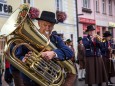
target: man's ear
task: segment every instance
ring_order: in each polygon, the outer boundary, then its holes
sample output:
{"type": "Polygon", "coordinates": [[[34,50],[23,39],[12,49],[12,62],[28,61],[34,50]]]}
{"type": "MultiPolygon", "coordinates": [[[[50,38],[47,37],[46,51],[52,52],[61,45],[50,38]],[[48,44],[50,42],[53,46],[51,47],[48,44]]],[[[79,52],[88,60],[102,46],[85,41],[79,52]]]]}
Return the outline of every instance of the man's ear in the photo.
{"type": "Polygon", "coordinates": [[[40,21],[38,21],[38,25],[40,26],[40,21]]]}

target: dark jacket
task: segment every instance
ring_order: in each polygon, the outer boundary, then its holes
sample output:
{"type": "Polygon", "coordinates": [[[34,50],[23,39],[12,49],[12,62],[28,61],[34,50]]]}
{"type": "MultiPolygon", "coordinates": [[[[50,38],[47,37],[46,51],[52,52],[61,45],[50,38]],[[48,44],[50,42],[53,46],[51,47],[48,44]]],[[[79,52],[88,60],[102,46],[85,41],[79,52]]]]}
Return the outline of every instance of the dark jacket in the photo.
{"type": "Polygon", "coordinates": [[[67,46],[65,44],[61,38],[60,36],[55,35],[51,35],[50,38],[51,42],[58,48],[53,50],[57,55],[59,60],[66,60],[71,59],[74,55],[73,51],[67,46]]]}
{"type": "Polygon", "coordinates": [[[77,55],[78,60],[84,60],[85,58],[85,50],[84,45],[80,44],[78,44],[78,57],[77,55]]]}
{"type": "MultiPolygon", "coordinates": [[[[106,42],[102,42],[101,45],[101,53],[103,57],[111,57],[109,56],[110,54],[110,50],[108,48],[109,46],[108,41],[105,41],[106,42]]],[[[112,47],[111,42],[112,41],[109,41],[110,43],[110,47],[112,47]]]]}
{"type": "Polygon", "coordinates": [[[88,37],[84,37],[83,40],[82,39],[85,49],[85,56],[88,57],[95,57],[93,56],[99,57],[101,54],[101,49],[100,51],[101,46],[100,48],[100,42],[96,39],[93,40],[95,41],[92,41],[90,36],[86,36],[88,37]]]}

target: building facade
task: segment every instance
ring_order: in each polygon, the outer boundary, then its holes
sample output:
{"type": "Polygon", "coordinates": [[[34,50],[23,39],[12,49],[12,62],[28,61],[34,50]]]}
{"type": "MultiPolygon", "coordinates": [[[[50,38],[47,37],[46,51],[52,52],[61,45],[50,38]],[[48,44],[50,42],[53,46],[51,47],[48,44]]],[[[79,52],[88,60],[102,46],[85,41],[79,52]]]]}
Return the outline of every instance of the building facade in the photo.
{"type": "MultiPolygon", "coordinates": [[[[49,11],[53,11],[52,12],[56,13],[57,10],[65,12],[67,15],[67,19],[63,22],[61,22],[55,25],[54,30],[55,30],[60,34],[62,35],[64,40],[68,39],[72,39],[74,43],[74,47],[76,52],[77,42],[77,34],[76,19],[76,15],[75,0],[50,0],[50,3],[48,3],[48,0],[15,0],[17,1],[13,0],[0,0],[0,29],[1,29],[3,25],[14,11],[22,4],[25,3],[29,3],[30,5],[31,6],[39,9],[40,10],[40,14],[43,10],[49,11]]],[[[39,28],[37,24],[37,21],[34,21],[34,24],[39,28]]],[[[10,27],[9,28],[10,30],[10,27]]]]}
{"type": "Polygon", "coordinates": [[[80,16],[78,15],[79,20],[79,30],[80,28],[79,36],[84,36],[85,34],[85,32],[84,32],[86,29],[87,25],[91,24],[95,26],[96,30],[96,33],[100,35],[101,37],[103,33],[107,30],[109,30],[112,34],[113,37],[115,37],[114,33],[115,35],[115,0],[79,0],[81,1],[77,0],[78,6],[78,14],[83,14],[84,15],[80,15],[80,16]]]}

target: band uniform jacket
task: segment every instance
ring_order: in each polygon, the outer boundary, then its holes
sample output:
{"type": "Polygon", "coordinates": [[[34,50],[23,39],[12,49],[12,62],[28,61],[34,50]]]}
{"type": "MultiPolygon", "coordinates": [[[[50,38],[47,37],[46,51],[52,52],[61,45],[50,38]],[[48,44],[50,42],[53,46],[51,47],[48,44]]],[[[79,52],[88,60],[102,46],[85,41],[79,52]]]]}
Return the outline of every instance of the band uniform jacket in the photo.
{"type": "Polygon", "coordinates": [[[101,50],[103,59],[105,66],[107,74],[111,77],[114,77],[115,75],[115,70],[113,61],[109,59],[112,57],[112,53],[109,52],[112,52],[108,49],[109,45],[112,49],[113,47],[111,43],[111,41],[104,41],[106,42],[102,42],[101,45],[101,50]]]}
{"type": "Polygon", "coordinates": [[[83,44],[78,44],[78,53],[77,58],[79,63],[80,69],[84,69],[85,67],[85,48],[83,44]]]}

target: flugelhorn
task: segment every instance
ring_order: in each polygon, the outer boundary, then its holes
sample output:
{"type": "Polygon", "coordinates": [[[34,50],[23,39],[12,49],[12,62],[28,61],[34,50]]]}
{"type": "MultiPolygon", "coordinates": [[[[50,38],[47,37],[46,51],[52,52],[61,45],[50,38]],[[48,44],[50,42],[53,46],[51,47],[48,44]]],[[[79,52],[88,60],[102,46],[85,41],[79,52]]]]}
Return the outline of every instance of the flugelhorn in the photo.
{"type": "Polygon", "coordinates": [[[105,38],[100,36],[101,35],[96,34],[94,35],[93,35],[95,39],[101,42],[105,42],[106,41],[105,38]]]}

